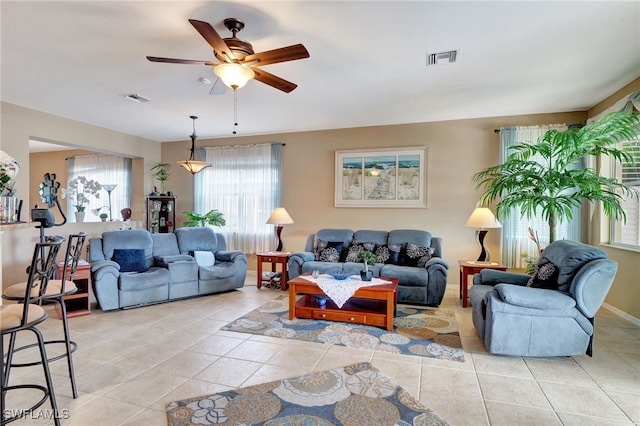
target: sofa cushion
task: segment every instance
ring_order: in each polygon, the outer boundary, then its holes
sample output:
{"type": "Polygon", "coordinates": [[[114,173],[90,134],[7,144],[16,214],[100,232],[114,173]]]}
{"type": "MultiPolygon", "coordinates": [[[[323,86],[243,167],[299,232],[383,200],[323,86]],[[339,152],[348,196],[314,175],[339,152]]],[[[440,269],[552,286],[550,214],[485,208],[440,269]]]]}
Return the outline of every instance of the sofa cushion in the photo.
{"type": "Polygon", "coordinates": [[[541,257],[538,262],[532,275],[527,284],[528,287],[557,290],[559,286],[558,282],[559,268],[548,259],[545,257],[541,257]]]}
{"type": "Polygon", "coordinates": [[[114,253],[113,260],[120,265],[120,272],[145,272],[149,269],[146,261],[144,249],[114,249],[113,252],[114,253]]]}
{"type": "Polygon", "coordinates": [[[316,249],[315,250],[315,260],[328,262],[335,263],[339,262],[344,261],[344,256],[343,252],[345,247],[343,242],[339,241],[332,241],[318,240],[316,249]]]}

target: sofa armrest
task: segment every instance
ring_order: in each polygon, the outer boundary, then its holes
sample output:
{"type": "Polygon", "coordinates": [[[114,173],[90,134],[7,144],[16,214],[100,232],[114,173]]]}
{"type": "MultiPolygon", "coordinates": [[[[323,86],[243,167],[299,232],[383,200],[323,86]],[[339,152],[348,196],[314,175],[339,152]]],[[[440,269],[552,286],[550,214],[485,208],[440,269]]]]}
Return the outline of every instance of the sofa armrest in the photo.
{"type": "Polygon", "coordinates": [[[119,274],[120,266],[117,262],[112,261],[108,260],[99,260],[101,261],[97,261],[91,262],[91,271],[94,272],[98,272],[102,270],[107,270],[114,269],[116,274],[119,274]]]}
{"type": "Polygon", "coordinates": [[[433,266],[438,265],[443,266],[446,270],[449,267],[447,262],[443,259],[439,257],[433,257],[425,264],[425,268],[428,269],[433,266]]]}
{"type": "Polygon", "coordinates": [[[508,304],[527,308],[545,310],[561,311],[570,309],[576,306],[576,301],[565,293],[553,290],[527,287],[518,285],[506,284],[496,284],[495,289],[502,300],[508,304]]]}
{"type": "Polygon", "coordinates": [[[524,274],[516,273],[491,269],[482,269],[479,274],[475,274],[473,278],[473,285],[485,285],[494,286],[498,284],[511,284],[525,287],[531,276],[524,274]]]}
{"type": "Polygon", "coordinates": [[[244,260],[246,263],[246,255],[241,251],[217,251],[215,255],[216,260],[224,262],[232,262],[234,263],[238,261],[244,260]]]}
{"type": "Polygon", "coordinates": [[[315,255],[311,252],[297,252],[291,254],[287,262],[287,269],[288,275],[287,279],[292,279],[302,274],[302,265],[306,262],[310,262],[315,260],[315,255]]]}

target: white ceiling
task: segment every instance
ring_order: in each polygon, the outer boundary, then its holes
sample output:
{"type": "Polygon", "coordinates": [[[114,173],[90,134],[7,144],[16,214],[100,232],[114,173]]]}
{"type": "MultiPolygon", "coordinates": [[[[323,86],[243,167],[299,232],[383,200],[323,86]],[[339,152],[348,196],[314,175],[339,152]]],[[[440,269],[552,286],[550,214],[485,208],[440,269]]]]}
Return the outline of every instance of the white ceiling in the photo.
{"type": "Polygon", "coordinates": [[[238,17],[247,23],[239,37],[252,43],[256,53],[302,42],[311,54],[308,59],[265,66],[265,70],[300,85],[289,95],[253,80],[238,92],[238,135],[247,135],[538,113],[585,110],[640,76],[640,1],[495,2],[477,1],[350,1],[250,1],[2,1],[1,6],[1,97],[3,101],[158,141],[187,140],[193,128],[189,115],[199,115],[196,127],[199,138],[229,137],[233,129],[233,91],[217,96],[209,95],[210,87],[197,81],[201,76],[214,80],[210,66],[150,63],[145,55],[204,60],[214,59],[210,47],[188,22],[189,17],[210,22],[223,37],[231,36],[221,23],[225,17],[238,17]],[[426,67],[426,54],[459,48],[458,63],[426,67]],[[153,99],[148,103],[132,103],[119,95],[133,92],[153,99]]]}

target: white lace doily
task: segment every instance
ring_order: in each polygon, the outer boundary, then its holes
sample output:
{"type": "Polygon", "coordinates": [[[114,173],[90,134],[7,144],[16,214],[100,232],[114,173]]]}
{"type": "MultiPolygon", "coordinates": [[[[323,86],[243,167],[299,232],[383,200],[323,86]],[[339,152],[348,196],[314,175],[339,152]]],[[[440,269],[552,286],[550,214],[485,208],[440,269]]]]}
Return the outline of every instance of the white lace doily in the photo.
{"type": "Polygon", "coordinates": [[[359,275],[352,275],[343,280],[336,280],[331,275],[325,274],[321,274],[316,278],[310,275],[302,275],[299,277],[315,283],[316,283],[325,294],[340,308],[350,299],[359,288],[363,287],[387,284],[392,283],[374,276],[371,281],[362,281],[359,275]]]}

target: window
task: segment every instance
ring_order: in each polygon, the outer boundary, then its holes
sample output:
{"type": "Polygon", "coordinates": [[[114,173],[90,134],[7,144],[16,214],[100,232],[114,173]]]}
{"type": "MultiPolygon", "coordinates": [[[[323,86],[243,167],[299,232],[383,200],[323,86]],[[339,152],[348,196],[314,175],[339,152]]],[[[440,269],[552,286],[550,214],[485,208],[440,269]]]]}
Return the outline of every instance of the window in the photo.
{"type": "MultiPolygon", "coordinates": [[[[638,196],[623,197],[622,206],[626,214],[626,222],[611,219],[611,243],[627,246],[640,247],[640,200],[638,196]]],[[[632,162],[620,164],[619,162],[614,162],[613,166],[614,176],[624,184],[630,186],[640,193],[640,140],[622,142],[622,148],[626,150],[633,158],[632,162]]]]}
{"type": "MultiPolygon", "coordinates": [[[[525,216],[522,216],[519,209],[515,209],[505,217],[501,219],[502,229],[502,263],[511,268],[527,268],[526,257],[537,258],[539,255],[535,243],[529,239],[528,229],[532,228],[538,235],[539,240],[543,248],[549,244],[549,227],[547,222],[540,214],[530,219],[525,216]]],[[[567,125],[546,125],[542,126],[510,127],[500,129],[501,151],[501,161],[505,160],[510,153],[509,147],[521,143],[534,143],[549,130],[554,129],[561,131],[567,130],[567,125]]],[[[565,239],[580,240],[580,212],[574,212],[573,219],[570,223],[562,222],[556,226],[556,240],[565,239]]]]}
{"type": "MultiPolygon", "coordinates": [[[[121,209],[131,206],[131,171],[132,163],[131,159],[118,156],[101,155],[94,155],[78,156],[69,158],[68,182],[79,176],[83,176],[89,180],[94,180],[102,185],[113,184],[117,186],[111,193],[111,218],[116,221],[121,217],[120,213],[121,209]]],[[[99,213],[109,213],[109,195],[104,188],[98,192],[98,198],[91,195],[87,197],[88,202],[85,206],[84,222],[100,222],[99,213]]],[[[67,197],[67,212],[75,212],[74,203],[75,197],[67,197]]],[[[76,220],[73,214],[69,214],[67,219],[72,222],[76,220]]]]}
{"type": "Polygon", "coordinates": [[[195,175],[195,186],[194,202],[196,212],[203,213],[216,209],[223,213],[226,220],[226,226],[215,229],[224,235],[229,249],[240,250],[248,254],[271,250],[275,248],[274,227],[265,223],[274,209],[280,205],[281,193],[281,154],[283,143],[222,147],[211,147],[198,150],[205,152],[205,161],[210,162],[212,166],[195,175]]]}

